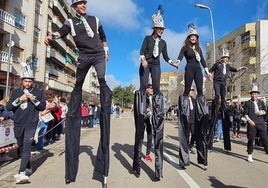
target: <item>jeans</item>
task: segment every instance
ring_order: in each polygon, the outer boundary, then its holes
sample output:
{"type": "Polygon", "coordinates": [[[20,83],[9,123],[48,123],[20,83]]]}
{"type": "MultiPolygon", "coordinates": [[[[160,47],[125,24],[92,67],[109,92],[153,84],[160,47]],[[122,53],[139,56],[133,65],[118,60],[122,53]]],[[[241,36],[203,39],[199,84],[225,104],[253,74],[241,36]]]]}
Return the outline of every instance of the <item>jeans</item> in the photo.
{"type": "Polygon", "coordinates": [[[48,128],[47,124],[42,121],[40,123],[40,129],[38,135],[38,142],[36,143],[36,147],[39,151],[40,150],[44,148],[45,138],[45,134],[47,130],[47,126],[48,128]]]}
{"type": "Polygon", "coordinates": [[[222,121],[220,118],[217,122],[217,139],[220,140],[222,139],[222,121]]]}

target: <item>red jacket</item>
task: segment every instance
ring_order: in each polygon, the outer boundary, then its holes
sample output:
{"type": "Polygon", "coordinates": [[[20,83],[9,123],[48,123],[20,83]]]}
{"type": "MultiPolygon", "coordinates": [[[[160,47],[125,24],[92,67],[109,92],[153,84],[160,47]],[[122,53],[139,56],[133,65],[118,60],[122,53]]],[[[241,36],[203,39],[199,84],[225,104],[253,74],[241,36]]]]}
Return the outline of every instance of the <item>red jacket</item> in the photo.
{"type": "Polygon", "coordinates": [[[82,117],[85,117],[89,116],[89,109],[86,105],[82,105],[81,109],[82,117]]]}

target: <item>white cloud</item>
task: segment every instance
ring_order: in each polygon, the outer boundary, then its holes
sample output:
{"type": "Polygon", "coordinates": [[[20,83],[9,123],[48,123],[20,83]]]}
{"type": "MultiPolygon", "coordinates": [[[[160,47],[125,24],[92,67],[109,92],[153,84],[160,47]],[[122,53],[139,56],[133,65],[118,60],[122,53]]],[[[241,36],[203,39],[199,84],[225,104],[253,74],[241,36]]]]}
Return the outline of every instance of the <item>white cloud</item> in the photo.
{"type": "Polygon", "coordinates": [[[258,3],[256,13],[256,20],[259,19],[265,19],[265,16],[267,19],[267,7],[268,5],[267,1],[258,1],[258,3]]]}
{"type": "Polygon", "coordinates": [[[126,87],[127,86],[131,84],[134,85],[135,89],[138,90],[140,86],[140,83],[139,74],[133,74],[132,80],[128,83],[126,83],[126,87]]]}
{"type": "Polygon", "coordinates": [[[137,50],[133,50],[130,54],[130,61],[133,62],[135,67],[139,67],[140,65],[139,56],[140,58],[140,53],[139,52],[141,51],[137,50]]]}
{"type": "Polygon", "coordinates": [[[113,76],[115,75],[106,75],[106,80],[108,85],[111,89],[111,90],[118,86],[122,85],[122,82],[118,80],[115,80],[117,79],[113,76]]]}
{"type": "Polygon", "coordinates": [[[135,29],[139,28],[140,24],[138,20],[139,14],[140,14],[142,10],[138,8],[136,4],[131,0],[115,0],[111,1],[103,0],[97,0],[93,1],[89,1],[87,7],[87,13],[90,14],[100,17],[101,21],[105,23],[105,25],[109,25],[114,27],[116,28],[131,29],[135,29]]]}

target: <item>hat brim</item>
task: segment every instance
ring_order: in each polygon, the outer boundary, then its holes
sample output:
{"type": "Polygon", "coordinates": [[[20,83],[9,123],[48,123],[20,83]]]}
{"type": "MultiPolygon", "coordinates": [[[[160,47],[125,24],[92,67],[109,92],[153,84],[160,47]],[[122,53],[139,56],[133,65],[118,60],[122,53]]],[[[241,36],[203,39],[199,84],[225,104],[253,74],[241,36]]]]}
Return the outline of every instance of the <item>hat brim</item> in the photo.
{"type": "Polygon", "coordinates": [[[199,35],[197,34],[191,34],[186,37],[189,38],[192,36],[197,36],[195,37],[199,38],[199,35]]]}
{"type": "Polygon", "coordinates": [[[228,56],[223,56],[220,58],[226,58],[224,57],[231,58],[228,56]]]}
{"type": "Polygon", "coordinates": [[[258,91],[250,91],[250,94],[255,93],[261,94],[260,93],[259,91],[258,91]]]}
{"type": "Polygon", "coordinates": [[[167,27],[163,27],[153,26],[152,29],[157,28],[167,29],[165,28],[167,27]]]}

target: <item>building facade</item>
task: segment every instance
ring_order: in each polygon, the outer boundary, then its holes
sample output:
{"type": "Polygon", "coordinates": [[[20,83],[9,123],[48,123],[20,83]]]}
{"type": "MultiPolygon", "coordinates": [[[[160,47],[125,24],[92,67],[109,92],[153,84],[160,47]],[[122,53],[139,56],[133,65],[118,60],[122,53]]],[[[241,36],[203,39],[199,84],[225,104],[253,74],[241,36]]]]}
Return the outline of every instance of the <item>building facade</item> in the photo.
{"type": "Polygon", "coordinates": [[[182,94],[184,86],[180,83],[182,82],[183,78],[184,73],[172,72],[162,72],[161,74],[160,87],[160,91],[162,92],[166,99],[168,104],[173,105],[178,103],[178,97],[181,93],[182,94]]]}
{"type": "MultiPolygon", "coordinates": [[[[216,58],[219,60],[222,54],[222,49],[226,47],[229,51],[230,58],[230,62],[233,67],[237,68],[241,66],[246,66],[250,69],[247,71],[243,71],[236,73],[231,73],[227,82],[227,98],[231,99],[239,97],[247,97],[251,88],[252,84],[257,84],[261,93],[266,95],[268,92],[268,79],[267,75],[268,71],[268,40],[266,34],[268,31],[268,20],[258,20],[257,22],[249,23],[245,24],[239,28],[226,35],[220,39],[215,43],[216,49],[216,58]]],[[[208,43],[206,49],[206,59],[208,67],[212,67],[213,53],[213,45],[208,43]]],[[[205,88],[206,86],[206,97],[210,99],[214,97],[213,85],[211,81],[206,81],[205,88]]]]}
{"type": "MultiPolygon", "coordinates": [[[[25,61],[27,57],[32,57],[35,74],[35,81],[38,87],[42,89],[49,89],[54,90],[59,96],[66,96],[72,91],[75,81],[75,75],[78,53],[71,34],[64,38],[55,40],[47,47],[44,43],[45,37],[58,29],[62,26],[66,19],[74,15],[73,11],[66,0],[49,0],[45,1],[41,0],[32,0],[34,1],[24,0],[20,1],[14,0],[1,0],[0,3],[0,85],[0,98],[3,98],[6,94],[5,90],[11,91],[9,90],[20,84],[20,64],[18,63],[25,61]],[[13,45],[9,49],[9,43],[13,45]],[[8,76],[10,82],[6,82],[8,76]]],[[[88,74],[88,76],[83,87],[84,93],[92,95],[99,95],[99,87],[95,69],[92,67],[88,74]]]]}

